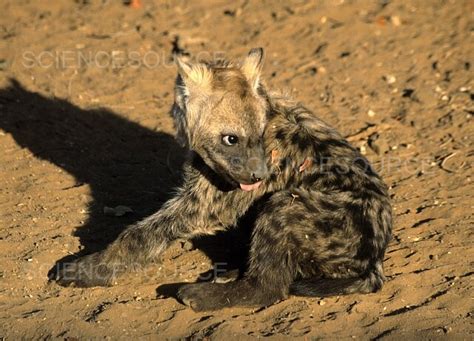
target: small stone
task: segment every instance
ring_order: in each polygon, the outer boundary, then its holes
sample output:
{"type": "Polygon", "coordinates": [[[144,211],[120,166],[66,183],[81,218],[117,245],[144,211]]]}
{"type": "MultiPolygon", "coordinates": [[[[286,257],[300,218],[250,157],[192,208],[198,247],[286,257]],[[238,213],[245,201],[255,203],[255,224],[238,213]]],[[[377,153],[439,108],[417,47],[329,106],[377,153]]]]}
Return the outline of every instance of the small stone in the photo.
{"type": "Polygon", "coordinates": [[[444,333],[449,333],[451,330],[452,332],[452,328],[450,327],[444,326],[443,325],[442,330],[444,333]]]}
{"type": "Polygon", "coordinates": [[[396,77],[392,75],[387,75],[385,78],[385,79],[388,84],[392,84],[396,82],[396,77]]]}
{"type": "Polygon", "coordinates": [[[369,117],[373,117],[377,114],[372,110],[369,110],[367,113],[369,117]]]}
{"type": "Polygon", "coordinates": [[[444,95],[440,98],[444,101],[448,101],[449,100],[449,96],[445,95],[444,95]]]}
{"type": "Polygon", "coordinates": [[[321,306],[325,305],[327,303],[323,300],[319,300],[321,301],[318,301],[318,304],[321,306]]]}
{"type": "Polygon", "coordinates": [[[463,86],[464,87],[460,87],[459,90],[461,92],[468,92],[468,88],[463,86]]]}
{"type": "Polygon", "coordinates": [[[401,24],[401,20],[399,16],[391,16],[391,22],[395,27],[399,27],[401,24]]]}

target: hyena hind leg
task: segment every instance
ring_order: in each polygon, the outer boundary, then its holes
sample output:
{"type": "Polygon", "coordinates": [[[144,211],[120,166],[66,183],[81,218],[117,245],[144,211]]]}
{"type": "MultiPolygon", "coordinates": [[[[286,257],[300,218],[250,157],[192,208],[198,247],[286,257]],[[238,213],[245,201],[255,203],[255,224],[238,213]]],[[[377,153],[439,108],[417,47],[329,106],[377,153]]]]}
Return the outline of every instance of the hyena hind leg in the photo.
{"type": "Polygon", "coordinates": [[[347,209],[344,200],[336,195],[328,195],[318,192],[302,190],[280,191],[272,195],[265,204],[256,221],[252,236],[247,270],[242,279],[225,284],[211,283],[201,283],[186,285],[179,290],[178,297],[186,304],[197,310],[213,310],[233,306],[268,306],[292,294],[308,296],[328,296],[358,292],[365,293],[377,291],[383,284],[382,258],[377,256],[378,251],[370,248],[371,242],[360,242],[370,237],[365,235],[358,224],[371,225],[359,217],[364,215],[363,209],[347,209]],[[360,259],[361,249],[365,257],[360,259]]]}
{"type": "Polygon", "coordinates": [[[300,269],[299,265],[302,255],[300,251],[300,247],[306,233],[300,229],[309,229],[308,224],[305,224],[303,212],[305,208],[301,206],[294,212],[298,205],[292,203],[294,197],[287,191],[276,193],[269,199],[256,221],[252,236],[247,270],[242,279],[227,283],[196,283],[183,286],[178,292],[178,297],[185,304],[198,311],[219,309],[234,306],[267,306],[288,297],[290,285],[296,277],[300,269]],[[292,223],[301,222],[296,226],[292,223]]]}

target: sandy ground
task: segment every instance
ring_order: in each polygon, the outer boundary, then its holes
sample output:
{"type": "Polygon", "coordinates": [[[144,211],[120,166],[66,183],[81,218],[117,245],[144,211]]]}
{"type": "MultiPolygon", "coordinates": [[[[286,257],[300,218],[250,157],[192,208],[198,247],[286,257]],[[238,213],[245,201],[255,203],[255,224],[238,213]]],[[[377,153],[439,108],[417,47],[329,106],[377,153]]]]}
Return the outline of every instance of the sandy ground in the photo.
{"type": "Polygon", "coordinates": [[[320,339],[473,339],[473,185],[474,131],[472,121],[474,110],[474,3],[468,0],[368,1],[201,1],[142,1],[139,9],[123,5],[121,1],[54,1],[4,0],[0,8],[0,242],[0,340],[13,340],[22,337],[39,339],[130,338],[252,339],[256,337],[320,339]],[[64,288],[48,282],[47,273],[62,258],[102,249],[127,225],[157,210],[178,183],[182,152],[174,141],[169,111],[175,72],[170,55],[178,49],[202,57],[214,54],[240,58],[253,46],[264,46],[267,52],[264,76],[271,87],[289,90],[317,114],[334,125],[369,157],[389,184],[395,212],[394,239],[387,252],[385,264],[389,280],[380,293],[321,299],[292,298],[265,309],[229,309],[212,313],[194,313],[171,298],[160,297],[155,290],[162,284],[194,280],[213,265],[231,262],[235,251],[245,247],[234,232],[194,242],[194,247],[179,241],[164,255],[162,263],[120,278],[111,288],[64,288]],[[104,207],[128,206],[134,211],[123,216],[104,215],[104,207]]]}

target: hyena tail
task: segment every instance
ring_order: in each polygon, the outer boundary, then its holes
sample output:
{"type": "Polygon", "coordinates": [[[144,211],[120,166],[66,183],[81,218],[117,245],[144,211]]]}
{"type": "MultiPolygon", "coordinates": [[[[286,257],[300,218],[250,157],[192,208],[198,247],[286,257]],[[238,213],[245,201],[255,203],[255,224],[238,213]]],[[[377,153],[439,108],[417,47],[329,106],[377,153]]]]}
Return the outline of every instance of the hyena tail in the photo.
{"type": "Polygon", "coordinates": [[[381,263],[376,265],[374,269],[363,276],[352,278],[320,278],[306,279],[294,282],[290,287],[290,294],[297,296],[318,297],[324,297],[357,293],[372,293],[378,291],[382,287],[385,280],[381,263]]]}

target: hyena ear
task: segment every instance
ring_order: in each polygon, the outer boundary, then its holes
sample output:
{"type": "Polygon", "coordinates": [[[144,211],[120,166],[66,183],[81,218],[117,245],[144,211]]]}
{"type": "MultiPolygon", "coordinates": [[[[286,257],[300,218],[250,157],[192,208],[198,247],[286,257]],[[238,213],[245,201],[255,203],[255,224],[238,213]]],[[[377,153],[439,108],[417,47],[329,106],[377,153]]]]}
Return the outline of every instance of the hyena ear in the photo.
{"type": "Polygon", "coordinates": [[[189,57],[182,55],[178,55],[174,57],[178,68],[178,72],[182,79],[185,85],[188,89],[188,91],[193,89],[206,90],[210,88],[212,83],[212,73],[205,64],[201,63],[192,63],[189,57]]]}
{"type": "Polygon", "coordinates": [[[255,91],[258,88],[260,76],[263,65],[264,56],[264,52],[263,48],[252,48],[249,52],[242,65],[241,69],[243,73],[255,91]]]}

